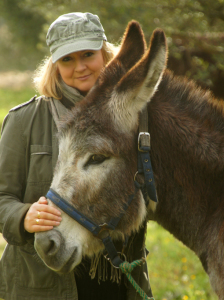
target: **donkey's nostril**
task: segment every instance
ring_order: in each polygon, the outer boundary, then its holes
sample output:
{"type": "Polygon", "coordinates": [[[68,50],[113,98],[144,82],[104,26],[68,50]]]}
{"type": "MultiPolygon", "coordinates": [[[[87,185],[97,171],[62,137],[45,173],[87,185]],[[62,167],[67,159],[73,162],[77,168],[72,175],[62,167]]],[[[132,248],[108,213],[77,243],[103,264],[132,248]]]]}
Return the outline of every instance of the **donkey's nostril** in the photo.
{"type": "Polygon", "coordinates": [[[55,240],[51,238],[52,239],[45,239],[41,242],[41,246],[42,252],[46,255],[55,255],[58,251],[59,250],[59,246],[55,240]]]}
{"type": "Polygon", "coordinates": [[[45,254],[50,255],[55,255],[57,252],[59,248],[55,241],[53,240],[49,240],[49,242],[48,249],[46,249],[47,251],[47,253],[45,254]]]}
{"type": "Polygon", "coordinates": [[[35,246],[37,248],[38,252],[43,254],[45,256],[55,256],[60,249],[61,239],[60,233],[56,231],[49,231],[49,233],[45,233],[45,235],[41,234],[36,235],[35,246]]]}

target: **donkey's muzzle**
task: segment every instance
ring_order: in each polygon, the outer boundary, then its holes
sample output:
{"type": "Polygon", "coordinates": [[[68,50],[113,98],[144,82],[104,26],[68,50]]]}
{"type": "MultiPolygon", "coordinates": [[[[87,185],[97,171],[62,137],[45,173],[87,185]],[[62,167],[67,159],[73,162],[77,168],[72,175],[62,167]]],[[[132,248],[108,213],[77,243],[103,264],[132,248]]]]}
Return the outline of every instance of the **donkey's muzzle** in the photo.
{"type": "Polygon", "coordinates": [[[54,229],[49,231],[35,233],[35,243],[34,245],[37,252],[40,257],[48,267],[52,269],[57,272],[64,273],[70,272],[72,266],[75,262],[80,260],[79,257],[77,248],[74,244],[72,248],[66,249],[65,241],[61,233],[57,230],[54,229]]]}

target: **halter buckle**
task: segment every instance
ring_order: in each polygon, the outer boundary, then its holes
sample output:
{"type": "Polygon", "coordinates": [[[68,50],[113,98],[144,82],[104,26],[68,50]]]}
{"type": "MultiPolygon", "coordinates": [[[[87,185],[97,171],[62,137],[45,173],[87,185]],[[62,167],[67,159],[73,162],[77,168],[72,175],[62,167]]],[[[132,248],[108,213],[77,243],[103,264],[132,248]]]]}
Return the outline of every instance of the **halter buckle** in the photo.
{"type": "Polygon", "coordinates": [[[150,134],[147,132],[140,132],[138,136],[138,150],[141,152],[145,152],[150,150],[150,134]]]}
{"type": "Polygon", "coordinates": [[[108,224],[106,223],[102,224],[100,224],[99,227],[101,228],[96,237],[102,240],[103,239],[110,235],[108,227],[108,224]]]}

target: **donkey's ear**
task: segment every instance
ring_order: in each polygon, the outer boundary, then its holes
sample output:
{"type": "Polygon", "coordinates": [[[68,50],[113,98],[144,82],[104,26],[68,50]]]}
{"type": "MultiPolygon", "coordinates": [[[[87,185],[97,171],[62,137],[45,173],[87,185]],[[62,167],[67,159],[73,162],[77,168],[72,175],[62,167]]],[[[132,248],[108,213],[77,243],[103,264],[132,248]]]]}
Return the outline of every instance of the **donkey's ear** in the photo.
{"type": "Polygon", "coordinates": [[[146,49],[146,44],[143,31],[142,30],[138,22],[136,21],[130,21],[128,25],[122,39],[120,50],[116,57],[115,57],[114,61],[121,63],[125,69],[127,71],[135,65],[137,61],[139,61],[146,49]]]}
{"type": "MultiPolygon", "coordinates": [[[[167,47],[165,35],[163,31],[157,28],[153,33],[148,51],[145,54],[119,81],[114,90],[113,96],[109,104],[112,114],[114,114],[114,118],[119,125],[125,126],[127,130],[131,130],[138,122],[138,114],[148,101],[149,102],[156,90],[166,66],[167,54],[167,47]]],[[[127,55],[127,59],[131,57],[131,55],[127,55]]]]}

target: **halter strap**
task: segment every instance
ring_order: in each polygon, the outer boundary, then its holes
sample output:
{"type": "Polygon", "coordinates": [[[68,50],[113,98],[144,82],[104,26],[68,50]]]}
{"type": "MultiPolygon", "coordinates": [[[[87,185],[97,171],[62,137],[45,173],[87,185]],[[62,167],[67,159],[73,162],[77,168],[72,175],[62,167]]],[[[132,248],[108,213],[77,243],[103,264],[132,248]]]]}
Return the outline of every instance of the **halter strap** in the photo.
{"type": "Polygon", "coordinates": [[[135,188],[135,192],[129,196],[128,202],[123,204],[123,209],[119,216],[114,218],[111,218],[109,222],[107,223],[102,224],[98,225],[76,209],[69,203],[64,199],[55,191],[51,188],[49,190],[46,195],[46,198],[50,199],[52,202],[67,214],[81,225],[91,232],[94,236],[99,237],[99,233],[103,230],[115,230],[120,220],[130,205],[136,194],[138,190],[138,186],[136,184],[135,188]]]}
{"type": "Polygon", "coordinates": [[[151,147],[150,139],[150,135],[148,131],[148,115],[147,104],[142,111],[139,120],[139,126],[138,147],[138,172],[139,174],[143,173],[145,181],[143,186],[142,187],[142,191],[146,202],[147,200],[147,195],[145,195],[144,191],[145,189],[150,199],[155,202],[158,202],[153,172],[150,155],[151,147]]]}
{"type": "Polygon", "coordinates": [[[64,199],[56,192],[52,189],[50,188],[46,195],[46,198],[50,199],[51,201],[63,211],[67,214],[73,219],[83,226],[93,234],[96,236],[99,232],[101,228],[101,227],[92,221],[87,217],[77,210],[69,203],[64,199]]]}
{"type": "Polygon", "coordinates": [[[123,205],[123,210],[118,217],[113,218],[107,223],[99,225],[94,222],[77,210],[69,203],[64,199],[56,192],[50,188],[46,195],[46,198],[50,199],[53,203],[81,225],[84,227],[103,242],[109,258],[114,267],[119,268],[119,265],[124,261],[120,257],[115,247],[111,238],[109,230],[115,230],[120,220],[127,210],[139,189],[139,186],[136,181],[135,188],[135,192],[129,196],[128,202],[123,205]]]}

